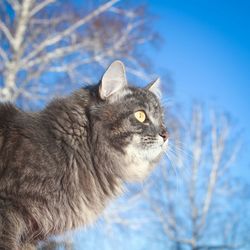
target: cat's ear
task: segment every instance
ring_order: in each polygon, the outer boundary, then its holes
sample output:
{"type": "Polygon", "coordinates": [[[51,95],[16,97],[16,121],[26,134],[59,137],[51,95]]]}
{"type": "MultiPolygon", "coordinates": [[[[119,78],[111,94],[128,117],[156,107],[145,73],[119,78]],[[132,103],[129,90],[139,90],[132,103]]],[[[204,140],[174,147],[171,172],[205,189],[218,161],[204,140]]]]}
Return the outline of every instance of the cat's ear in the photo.
{"type": "Polygon", "coordinates": [[[152,92],[153,93],[160,99],[162,95],[160,86],[161,84],[159,76],[158,78],[153,81],[147,85],[146,89],[152,92]]]}
{"type": "Polygon", "coordinates": [[[125,68],[124,64],[121,61],[117,60],[110,65],[104,74],[102,78],[101,83],[99,87],[99,94],[101,98],[101,99],[105,100],[106,99],[113,94],[127,86],[127,82],[125,68]]]}

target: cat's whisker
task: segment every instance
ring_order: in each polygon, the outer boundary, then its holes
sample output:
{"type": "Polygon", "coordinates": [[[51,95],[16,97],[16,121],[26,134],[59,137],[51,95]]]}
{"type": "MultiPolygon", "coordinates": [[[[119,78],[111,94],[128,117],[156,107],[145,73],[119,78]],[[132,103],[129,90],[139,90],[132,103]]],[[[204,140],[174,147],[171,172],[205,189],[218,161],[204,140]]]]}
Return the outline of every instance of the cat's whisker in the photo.
{"type": "Polygon", "coordinates": [[[172,161],[172,165],[177,169],[180,174],[181,172],[181,176],[186,177],[190,176],[190,170],[188,166],[189,166],[190,159],[189,158],[190,156],[188,152],[183,149],[180,149],[173,144],[169,143],[169,147],[166,150],[167,157],[172,161]]]}
{"type": "Polygon", "coordinates": [[[165,99],[164,98],[161,102],[161,104],[163,107],[168,109],[169,108],[173,107],[175,104],[173,100],[165,99]]]}
{"type": "Polygon", "coordinates": [[[170,140],[170,148],[176,151],[176,153],[180,153],[182,156],[182,157],[184,156],[191,160],[193,156],[192,155],[190,151],[188,150],[188,146],[186,146],[183,142],[175,140],[174,141],[170,140]]]}
{"type": "MultiPolygon", "coordinates": [[[[171,170],[173,171],[174,177],[173,179],[176,181],[174,181],[176,184],[176,191],[178,192],[180,189],[182,181],[182,179],[180,175],[180,171],[179,173],[178,168],[176,168],[175,161],[172,157],[170,153],[171,152],[168,152],[166,153],[169,161],[169,165],[167,166],[170,166],[171,170]]],[[[170,171],[169,173],[171,173],[170,171]]]]}

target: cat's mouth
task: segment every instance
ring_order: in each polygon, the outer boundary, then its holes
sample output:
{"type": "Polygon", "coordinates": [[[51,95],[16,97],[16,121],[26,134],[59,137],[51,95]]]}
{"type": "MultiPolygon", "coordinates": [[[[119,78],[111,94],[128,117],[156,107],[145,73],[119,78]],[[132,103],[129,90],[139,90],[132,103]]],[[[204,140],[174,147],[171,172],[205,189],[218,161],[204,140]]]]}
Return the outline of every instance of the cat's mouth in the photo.
{"type": "Polygon", "coordinates": [[[168,144],[168,138],[165,138],[161,135],[157,135],[154,139],[144,142],[146,141],[141,142],[136,145],[134,144],[138,148],[142,147],[138,152],[140,151],[140,154],[144,157],[142,158],[149,161],[149,162],[153,160],[153,161],[161,156],[163,152],[166,152],[168,144]]]}

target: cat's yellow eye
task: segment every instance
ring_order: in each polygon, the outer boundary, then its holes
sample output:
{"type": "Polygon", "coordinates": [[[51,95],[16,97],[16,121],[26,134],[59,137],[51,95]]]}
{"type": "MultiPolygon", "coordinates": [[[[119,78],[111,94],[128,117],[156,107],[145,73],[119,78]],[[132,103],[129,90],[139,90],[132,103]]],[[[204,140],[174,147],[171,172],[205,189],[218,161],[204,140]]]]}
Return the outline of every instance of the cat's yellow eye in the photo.
{"type": "Polygon", "coordinates": [[[146,119],[146,115],[144,111],[138,111],[134,113],[135,117],[139,122],[143,123],[146,119]]]}

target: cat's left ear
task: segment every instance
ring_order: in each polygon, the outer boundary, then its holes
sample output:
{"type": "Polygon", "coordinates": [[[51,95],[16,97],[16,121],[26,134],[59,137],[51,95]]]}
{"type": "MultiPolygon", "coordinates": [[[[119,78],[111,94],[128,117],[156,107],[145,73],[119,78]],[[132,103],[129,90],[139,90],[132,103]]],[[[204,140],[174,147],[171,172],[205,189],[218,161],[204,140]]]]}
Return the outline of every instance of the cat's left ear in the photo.
{"type": "Polygon", "coordinates": [[[160,86],[161,84],[159,76],[158,78],[153,81],[146,86],[146,89],[152,92],[153,93],[160,99],[162,95],[160,86]]]}
{"type": "Polygon", "coordinates": [[[102,78],[101,83],[99,87],[99,92],[101,99],[105,100],[106,99],[113,94],[127,86],[127,82],[125,68],[124,64],[121,61],[117,60],[110,65],[104,74],[102,78]]]}

